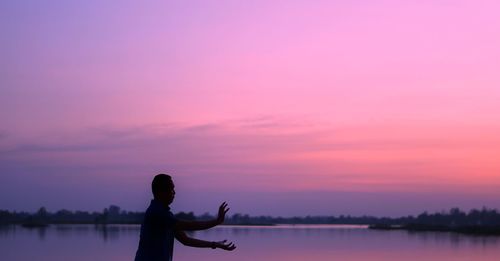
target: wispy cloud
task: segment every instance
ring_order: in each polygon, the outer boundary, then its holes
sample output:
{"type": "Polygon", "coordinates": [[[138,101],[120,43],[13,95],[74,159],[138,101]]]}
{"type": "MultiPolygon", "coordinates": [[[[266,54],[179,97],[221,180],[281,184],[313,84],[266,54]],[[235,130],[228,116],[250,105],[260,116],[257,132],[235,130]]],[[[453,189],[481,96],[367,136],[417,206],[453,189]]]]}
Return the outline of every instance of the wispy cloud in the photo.
{"type": "Polygon", "coordinates": [[[460,167],[453,165],[464,158],[452,154],[463,145],[447,140],[440,140],[432,138],[410,138],[378,137],[355,139],[342,134],[353,130],[332,129],[329,125],[322,128],[317,124],[312,127],[307,123],[270,118],[248,119],[205,123],[192,125],[175,123],[142,126],[93,128],[77,135],[69,135],[70,139],[60,139],[50,142],[28,142],[17,145],[14,149],[1,152],[4,163],[9,162],[28,165],[80,166],[84,168],[103,169],[116,173],[126,167],[135,169],[168,168],[185,176],[196,179],[204,175],[210,176],[221,184],[229,183],[250,186],[269,187],[279,181],[281,189],[293,189],[336,188],[345,187],[366,189],[370,188],[397,189],[399,184],[423,184],[435,182],[440,179],[451,182],[464,182],[452,175],[460,167]]]}

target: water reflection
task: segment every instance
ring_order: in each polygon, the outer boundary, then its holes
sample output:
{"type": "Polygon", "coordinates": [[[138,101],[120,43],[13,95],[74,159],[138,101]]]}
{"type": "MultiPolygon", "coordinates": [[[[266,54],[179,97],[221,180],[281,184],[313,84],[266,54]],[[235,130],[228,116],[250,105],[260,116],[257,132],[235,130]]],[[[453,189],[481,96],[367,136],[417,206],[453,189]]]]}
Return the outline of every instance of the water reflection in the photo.
{"type": "MultiPolygon", "coordinates": [[[[208,234],[212,236],[225,235],[229,235],[239,237],[250,236],[248,235],[266,237],[274,234],[291,236],[296,237],[312,237],[317,236],[324,237],[326,236],[342,238],[347,237],[375,237],[380,238],[405,237],[409,240],[416,240],[438,245],[447,244],[458,247],[465,245],[500,245],[500,237],[496,236],[486,236],[466,235],[457,233],[445,232],[426,232],[404,231],[384,231],[370,230],[365,226],[323,225],[302,225],[298,226],[290,225],[280,225],[276,226],[222,226],[216,229],[204,231],[194,231],[188,232],[192,235],[204,235],[208,234]]],[[[138,236],[140,229],[140,225],[52,225],[47,227],[27,228],[16,225],[0,225],[0,238],[8,238],[18,233],[30,235],[36,233],[38,240],[45,240],[47,233],[53,233],[56,237],[63,238],[96,235],[104,241],[117,240],[123,236],[138,236]]]]}
{"type": "Polygon", "coordinates": [[[433,244],[448,244],[454,247],[458,248],[463,246],[472,245],[479,245],[483,246],[492,245],[500,245],[500,238],[497,236],[490,236],[470,235],[448,232],[425,232],[407,231],[406,233],[409,238],[414,238],[421,241],[426,242],[433,244]]]}
{"type": "Polygon", "coordinates": [[[15,233],[15,231],[18,226],[14,225],[0,225],[0,237],[6,237],[14,233],[15,233]]]}
{"type": "Polygon", "coordinates": [[[22,234],[30,236],[36,234],[39,240],[45,240],[47,233],[52,233],[55,237],[62,238],[79,237],[83,236],[96,235],[100,237],[103,241],[116,240],[123,236],[134,236],[138,234],[140,229],[138,225],[72,225],[52,225],[45,227],[35,227],[29,228],[16,225],[4,225],[0,226],[0,238],[4,238],[7,239],[17,234],[22,234]]]}
{"type": "MultiPolygon", "coordinates": [[[[230,254],[226,254],[219,251],[211,251],[190,248],[177,244],[175,252],[176,260],[263,260],[332,260],[334,256],[339,260],[486,260],[496,260],[500,253],[500,238],[492,236],[472,236],[453,233],[435,232],[381,231],[367,229],[366,226],[261,226],[248,227],[242,226],[225,226],[214,229],[196,232],[195,236],[202,239],[211,240],[231,239],[238,244],[238,250],[230,254]]],[[[17,225],[0,226],[0,260],[131,260],[137,247],[140,230],[140,225],[54,225],[44,228],[25,228],[17,225]],[[79,258],[74,257],[74,252],[85,251],[79,258]],[[24,251],[27,245],[31,247],[32,251],[24,251]]]]}

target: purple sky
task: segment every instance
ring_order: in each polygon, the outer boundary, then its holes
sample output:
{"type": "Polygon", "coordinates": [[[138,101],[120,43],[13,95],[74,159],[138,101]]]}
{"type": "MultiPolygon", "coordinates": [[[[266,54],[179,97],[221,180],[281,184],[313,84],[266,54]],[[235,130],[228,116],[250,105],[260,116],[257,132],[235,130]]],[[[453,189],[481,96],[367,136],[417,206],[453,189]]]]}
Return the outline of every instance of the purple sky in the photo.
{"type": "Polygon", "coordinates": [[[227,200],[234,212],[273,215],[344,214],[402,215],[460,207],[465,209],[485,206],[500,208],[500,102],[500,4],[496,1],[397,1],[388,1],[90,1],[2,1],[0,8],[0,209],[35,211],[38,207],[99,210],[113,203],[130,210],[144,210],[150,198],[150,181],[157,172],[172,174],[177,185],[177,199],[173,206],[175,211],[214,212],[221,201],[227,200]]]}

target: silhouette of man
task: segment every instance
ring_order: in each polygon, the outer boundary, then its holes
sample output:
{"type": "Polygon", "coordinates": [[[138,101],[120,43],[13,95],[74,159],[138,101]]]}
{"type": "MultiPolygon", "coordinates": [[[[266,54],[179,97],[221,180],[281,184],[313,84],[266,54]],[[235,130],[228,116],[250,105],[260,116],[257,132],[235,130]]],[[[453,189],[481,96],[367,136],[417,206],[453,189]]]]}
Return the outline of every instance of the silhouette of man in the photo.
{"type": "Polygon", "coordinates": [[[209,221],[187,221],[178,219],[171,213],[169,205],[173,202],[175,195],[175,187],[173,182],[171,176],[164,174],[157,174],[152,181],[152,192],[154,197],[146,211],[141,228],[139,245],[136,254],[135,261],[171,261],[173,255],[174,237],[183,244],[187,246],[204,248],[221,249],[231,251],[237,247],[231,242],[227,243],[227,240],[213,242],[201,240],[189,237],[184,231],[201,230],[208,229],[223,223],[225,216],[229,209],[226,201],[220,205],[217,218],[209,221]]]}

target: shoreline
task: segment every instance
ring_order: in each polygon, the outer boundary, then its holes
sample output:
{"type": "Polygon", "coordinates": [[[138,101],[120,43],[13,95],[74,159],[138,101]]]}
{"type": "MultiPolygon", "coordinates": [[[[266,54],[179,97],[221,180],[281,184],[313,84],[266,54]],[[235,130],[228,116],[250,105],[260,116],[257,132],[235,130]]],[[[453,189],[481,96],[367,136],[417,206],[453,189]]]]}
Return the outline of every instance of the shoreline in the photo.
{"type": "Polygon", "coordinates": [[[435,225],[409,224],[403,225],[376,224],[372,224],[367,228],[375,230],[404,230],[410,232],[448,232],[464,234],[470,235],[491,236],[500,236],[500,226],[478,226],[480,225],[472,226],[457,226],[435,225]]]}

